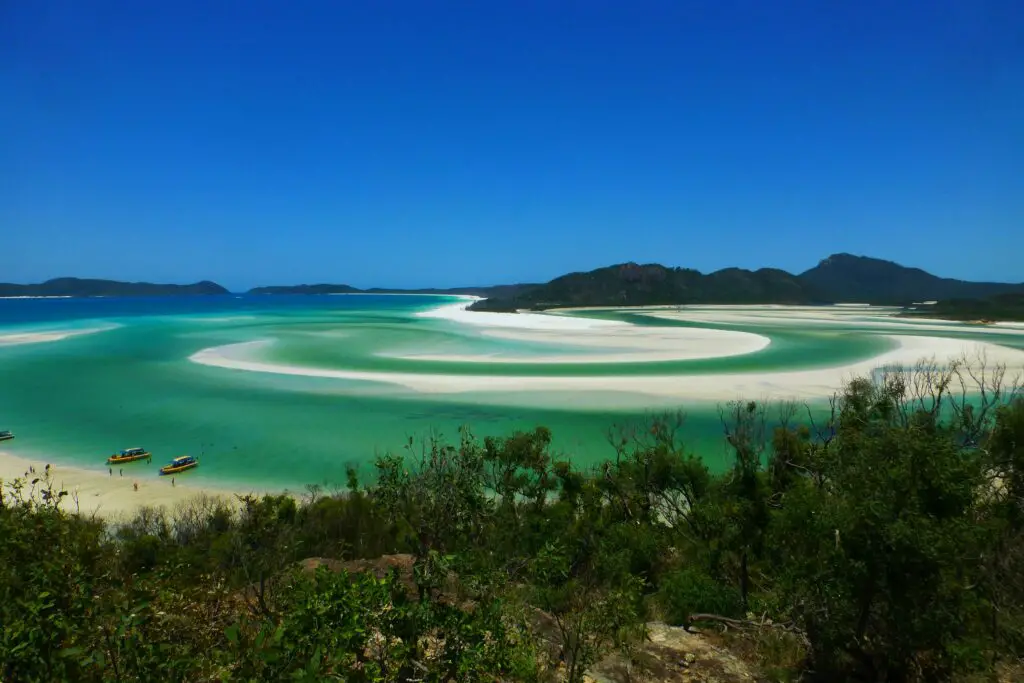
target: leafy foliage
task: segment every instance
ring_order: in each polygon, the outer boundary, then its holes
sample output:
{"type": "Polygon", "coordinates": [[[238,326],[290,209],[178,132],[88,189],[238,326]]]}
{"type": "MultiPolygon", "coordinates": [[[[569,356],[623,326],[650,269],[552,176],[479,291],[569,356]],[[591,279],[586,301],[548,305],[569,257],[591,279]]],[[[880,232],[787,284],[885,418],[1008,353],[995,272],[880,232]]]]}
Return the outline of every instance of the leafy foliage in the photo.
{"type": "Polygon", "coordinates": [[[933,305],[918,307],[905,311],[903,315],[928,317],[967,321],[1024,321],[1024,293],[1004,293],[986,298],[953,298],[939,301],[933,305]]]}
{"type": "MultiPolygon", "coordinates": [[[[732,466],[717,474],[685,449],[683,416],[667,415],[612,431],[617,457],[588,471],[575,468],[551,450],[551,434],[545,428],[479,441],[465,430],[454,445],[438,440],[378,460],[372,484],[361,485],[353,471],[347,491],[332,495],[241,497],[233,506],[202,497],[175,511],[142,509],[132,520],[114,524],[72,513],[48,476],[0,484],[0,679],[7,681],[255,681],[580,680],[611,652],[639,668],[649,620],[760,632],[757,658],[777,677],[793,680],[942,681],[987,674],[1024,654],[1024,400],[1003,389],[951,394],[962,365],[946,370],[923,366],[851,384],[836,398],[827,424],[801,424],[795,406],[739,402],[722,406],[722,425],[734,457],[732,466]]],[[[973,373],[1000,381],[1002,373],[973,373]]]]}

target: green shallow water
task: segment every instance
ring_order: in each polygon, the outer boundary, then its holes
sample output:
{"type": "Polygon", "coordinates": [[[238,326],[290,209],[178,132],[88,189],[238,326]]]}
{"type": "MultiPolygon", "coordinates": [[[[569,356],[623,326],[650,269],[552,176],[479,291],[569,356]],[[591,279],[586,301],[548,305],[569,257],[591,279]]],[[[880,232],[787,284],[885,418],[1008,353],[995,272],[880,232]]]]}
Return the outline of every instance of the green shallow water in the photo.
{"type": "MultiPolygon", "coordinates": [[[[0,301],[0,335],[109,327],[99,332],[46,343],[0,346],[0,429],[14,429],[17,439],[2,446],[6,451],[101,469],[107,454],[127,446],[144,445],[161,461],[183,453],[202,454],[202,467],[186,476],[195,481],[221,485],[244,484],[296,489],[308,484],[342,484],[346,467],[355,464],[366,473],[375,454],[401,450],[411,437],[420,442],[433,433],[456,439],[460,425],[468,424],[480,436],[504,434],[542,424],[554,430],[557,448],[583,466],[614,455],[606,440],[609,427],[641,421],[653,411],[683,407],[687,413],[687,443],[718,469],[726,458],[716,406],[699,402],[681,406],[623,394],[609,394],[607,401],[581,408],[582,397],[569,392],[425,396],[385,384],[250,372],[198,365],[187,360],[193,353],[213,347],[257,340],[274,340],[260,358],[309,367],[421,373],[527,375],[635,375],[762,371],[843,365],[875,356],[893,345],[878,329],[852,322],[843,326],[709,325],[760,333],[773,340],[765,350],[744,356],[693,361],[589,365],[544,363],[498,364],[439,362],[383,357],[380,353],[495,354],[550,354],[551,346],[483,337],[474,326],[415,316],[422,310],[452,301],[441,297],[216,297],[209,300],[81,301],[0,301]]],[[[647,325],[688,325],[641,316],[603,312],[597,315],[647,325]]],[[[155,474],[156,462],[126,466],[137,476],[155,474]]],[[[950,334],[976,339],[978,333],[967,328],[950,334]]],[[[1021,347],[1019,336],[1004,342],[1021,347]]]]}

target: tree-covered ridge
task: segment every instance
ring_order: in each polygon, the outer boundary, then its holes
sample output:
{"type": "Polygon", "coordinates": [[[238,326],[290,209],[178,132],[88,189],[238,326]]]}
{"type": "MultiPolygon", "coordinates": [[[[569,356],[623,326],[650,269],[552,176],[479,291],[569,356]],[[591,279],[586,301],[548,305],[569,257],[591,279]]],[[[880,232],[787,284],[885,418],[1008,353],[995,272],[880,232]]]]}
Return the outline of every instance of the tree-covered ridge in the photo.
{"type": "Polygon", "coordinates": [[[952,299],[939,301],[932,305],[915,307],[906,311],[904,315],[931,317],[953,320],[979,322],[1024,321],[1024,293],[1006,293],[983,299],[952,299]]]}
{"type": "Polygon", "coordinates": [[[475,303],[471,308],[475,310],[512,310],[522,308],[535,309],[580,306],[628,306],[715,303],[729,304],[782,303],[793,304],[812,303],[812,299],[795,277],[781,270],[767,269],[752,272],[736,268],[728,269],[705,275],[693,269],[670,268],[657,264],[626,263],[582,273],[573,273],[559,277],[544,285],[529,289],[510,299],[490,299],[475,303]]]}
{"type": "Polygon", "coordinates": [[[150,296],[209,295],[228,294],[228,290],[213,282],[207,281],[184,285],[170,284],[157,284],[145,282],[124,282],[109,280],[72,278],[55,278],[39,284],[20,284],[0,283],[0,297],[36,296],[41,297],[102,297],[150,296]]]}
{"type": "Polygon", "coordinates": [[[944,300],[954,298],[982,298],[1009,292],[1024,293],[1024,283],[1007,283],[973,282],[935,276],[919,268],[906,267],[890,261],[846,254],[837,254],[824,259],[815,267],[801,274],[800,278],[821,300],[830,303],[865,303],[895,305],[907,305],[916,302],[944,300]]]}
{"type": "Polygon", "coordinates": [[[529,288],[512,296],[498,296],[472,305],[473,310],[505,311],[580,306],[617,306],[715,304],[811,304],[858,303],[908,305],[914,302],[960,297],[988,296],[1006,292],[1024,292],[1024,284],[975,283],[937,277],[917,268],[908,268],[889,261],[838,253],[823,260],[815,267],[797,276],[782,270],[766,268],[754,271],[730,268],[706,274],[690,269],[666,267],[658,264],[641,265],[629,263],[561,276],[544,285],[529,288]]]}
{"type": "MultiPolygon", "coordinates": [[[[620,680],[655,680],[666,655],[646,638],[658,619],[715,633],[759,668],[763,680],[882,681],[984,681],[1021,674],[1024,637],[1024,403],[998,369],[958,364],[950,370],[927,365],[872,381],[855,380],[833,399],[830,418],[813,421],[795,404],[731,403],[720,409],[733,466],[717,475],[684,447],[685,421],[669,416],[613,431],[618,456],[591,470],[581,470],[552,451],[546,428],[479,441],[465,431],[456,444],[436,442],[376,461],[374,482],[361,486],[353,470],[347,490],[328,495],[312,486],[301,504],[288,496],[245,497],[235,506],[204,500],[174,511],[143,510],[132,520],[114,524],[73,514],[74,502],[42,474],[30,481],[4,482],[0,521],[0,679],[7,681],[322,681],[582,681],[587,670],[620,680]],[[967,376],[982,378],[986,389],[980,401],[960,392],[967,376]]],[[[674,666],[692,665],[678,652],[674,666]]]]}

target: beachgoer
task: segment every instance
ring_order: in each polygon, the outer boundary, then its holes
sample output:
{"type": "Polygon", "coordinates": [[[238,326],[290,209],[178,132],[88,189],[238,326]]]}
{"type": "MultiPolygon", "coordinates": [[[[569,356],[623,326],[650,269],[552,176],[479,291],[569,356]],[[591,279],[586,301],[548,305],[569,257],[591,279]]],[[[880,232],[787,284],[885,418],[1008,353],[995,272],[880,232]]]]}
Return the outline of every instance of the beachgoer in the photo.
{"type": "Polygon", "coordinates": [[[123,468],[119,468],[119,476],[123,477],[123,468]]]}
{"type": "Polygon", "coordinates": [[[109,476],[112,476],[112,468],[108,468],[109,476]]]}
{"type": "Polygon", "coordinates": [[[172,486],[173,488],[176,484],[175,483],[175,479],[176,478],[172,477],[172,486]]]}
{"type": "Polygon", "coordinates": [[[136,481],[137,482],[133,482],[133,487],[135,491],[138,491],[138,482],[136,481]]]}

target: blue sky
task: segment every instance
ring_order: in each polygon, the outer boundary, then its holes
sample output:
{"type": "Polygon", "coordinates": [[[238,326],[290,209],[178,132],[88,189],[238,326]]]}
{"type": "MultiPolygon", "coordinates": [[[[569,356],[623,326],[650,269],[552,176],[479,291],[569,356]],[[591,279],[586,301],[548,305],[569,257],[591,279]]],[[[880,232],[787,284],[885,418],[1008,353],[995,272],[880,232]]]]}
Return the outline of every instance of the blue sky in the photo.
{"type": "Polygon", "coordinates": [[[885,257],[957,278],[1024,281],[1024,4],[1016,0],[859,1],[764,0],[363,2],[52,0],[0,3],[0,281],[32,281],[63,275],[181,282],[209,278],[236,289],[258,284],[332,281],[364,286],[445,286],[543,280],[567,272],[632,260],[700,268],[773,266],[801,272],[834,251],[885,257]]]}

